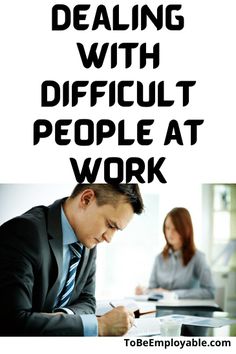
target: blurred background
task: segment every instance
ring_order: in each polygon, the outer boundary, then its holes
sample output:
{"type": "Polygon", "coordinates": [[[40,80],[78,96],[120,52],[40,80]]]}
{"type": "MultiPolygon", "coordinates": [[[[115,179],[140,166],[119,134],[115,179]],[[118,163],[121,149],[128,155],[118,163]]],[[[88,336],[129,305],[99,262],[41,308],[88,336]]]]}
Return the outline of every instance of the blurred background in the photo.
{"type": "MultiPolygon", "coordinates": [[[[114,298],[120,298],[133,295],[135,286],[139,284],[147,285],[155,257],[162,249],[165,243],[162,228],[164,218],[167,212],[174,207],[184,207],[189,209],[193,222],[196,247],[205,253],[212,270],[216,287],[216,300],[225,311],[236,312],[236,184],[199,184],[167,186],[150,190],[140,184],[145,206],[145,212],[140,216],[136,215],[124,231],[116,233],[111,244],[102,244],[98,246],[96,295],[97,299],[114,298]]],[[[13,217],[22,213],[36,205],[49,205],[55,200],[70,195],[74,185],[64,184],[0,184],[0,197],[1,203],[0,224],[13,217]]]]}

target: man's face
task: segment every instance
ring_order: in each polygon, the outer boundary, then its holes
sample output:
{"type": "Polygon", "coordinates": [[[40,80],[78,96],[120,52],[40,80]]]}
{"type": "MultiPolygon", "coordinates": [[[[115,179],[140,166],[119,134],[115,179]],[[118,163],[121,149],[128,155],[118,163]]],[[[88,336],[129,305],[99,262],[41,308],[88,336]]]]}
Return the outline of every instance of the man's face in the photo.
{"type": "Polygon", "coordinates": [[[81,208],[79,208],[79,212],[74,214],[73,223],[72,227],[79,240],[84,246],[88,248],[92,248],[103,241],[110,242],[114,234],[118,230],[123,230],[131,220],[133,216],[133,210],[130,204],[122,200],[118,201],[116,205],[107,204],[100,206],[97,205],[96,198],[90,199],[88,204],[86,204],[81,208]]]}

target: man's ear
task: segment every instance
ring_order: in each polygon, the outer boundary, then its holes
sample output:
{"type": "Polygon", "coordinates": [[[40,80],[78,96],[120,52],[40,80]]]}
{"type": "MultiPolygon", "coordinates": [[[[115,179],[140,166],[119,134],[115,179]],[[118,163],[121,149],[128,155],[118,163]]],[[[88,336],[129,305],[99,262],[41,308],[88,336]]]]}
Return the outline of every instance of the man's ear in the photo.
{"type": "Polygon", "coordinates": [[[91,203],[92,201],[96,199],[95,193],[93,189],[87,189],[83,191],[80,196],[80,206],[84,208],[85,207],[91,203]]]}

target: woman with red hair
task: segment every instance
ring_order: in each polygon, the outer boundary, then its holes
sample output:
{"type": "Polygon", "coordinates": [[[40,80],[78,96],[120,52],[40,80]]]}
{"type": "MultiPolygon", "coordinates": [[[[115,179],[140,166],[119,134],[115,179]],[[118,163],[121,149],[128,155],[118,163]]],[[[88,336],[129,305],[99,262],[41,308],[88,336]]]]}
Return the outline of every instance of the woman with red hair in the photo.
{"type": "Polygon", "coordinates": [[[148,289],[138,286],[136,289],[136,294],[150,293],[151,294],[160,293],[168,291],[173,291],[176,297],[184,299],[190,298],[193,299],[210,299],[214,298],[214,286],[210,269],[206,262],[205,255],[200,251],[196,249],[194,242],[192,221],[190,214],[186,208],[174,208],[165,217],[163,225],[163,230],[166,241],[166,244],[162,252],[156,257],[150,279],[148,289]]]}

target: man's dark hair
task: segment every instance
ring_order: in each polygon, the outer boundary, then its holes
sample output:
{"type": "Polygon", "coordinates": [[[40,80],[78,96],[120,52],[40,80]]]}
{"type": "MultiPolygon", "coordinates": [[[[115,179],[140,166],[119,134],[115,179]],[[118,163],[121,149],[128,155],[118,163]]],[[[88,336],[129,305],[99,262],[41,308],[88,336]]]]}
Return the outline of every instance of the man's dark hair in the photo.
{"type": "Polygon", "coordinates": [[[77,184],[72,193],[71,198],[75,197],[82,192],[87,189],[92,189],[95,194],[98,207],[105,204],[110,204],[114,205],[121,199],[119,198],[124,198],[124,201],[130,203],[133,209],[134,213],[141,214],[144,209],[144,206],[141,194],[139,188],[138,184],[77,184]]]}

